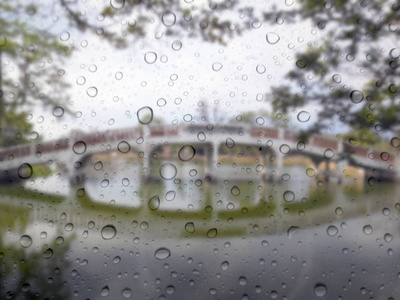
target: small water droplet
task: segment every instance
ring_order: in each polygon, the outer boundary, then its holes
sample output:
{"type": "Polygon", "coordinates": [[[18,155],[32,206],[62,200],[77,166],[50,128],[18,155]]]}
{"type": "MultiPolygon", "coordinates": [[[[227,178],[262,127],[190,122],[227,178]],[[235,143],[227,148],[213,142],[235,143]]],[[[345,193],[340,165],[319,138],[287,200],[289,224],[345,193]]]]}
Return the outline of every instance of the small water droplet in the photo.
{"type": "Polygon", "coordinates": [[[165,199],[168,201],[172,201],[174,200],[176,196],[176,192],[172,190],[168,191],[165,195],[165,199]]]}
{"type": "Polygon", "coordinates": [[[221,263],[221,269],[225,271],[229,268],[229,262],[227,261],[225,261],[221,263]]]}
{"type": "Polygon", "coordinates": [[[335,153],[332,149],[329,148],[325,150],[324,153],[324,158],[326,159],[330,159],[334,157],[335,153]]]}
{"type": "Polygon", "coordinates": [[[62,41],[68,41],[70,37],[70,33],[68,32],[63,32],[62,34],[61,32],[60,39],[62,41]]]}
{"type": "Polygon", "coordinates": [[[325,296],[327,292],[327,288],[326,285],[322,284],[323,283],[319,283],[315,285],[314,290],[315,294],[317,297],[321,297],[325,296]]]}
{"type": "Polygon", "coordinates": [[[122,296],[125,298],[130,298],[132,294],[132,292],[130,288],[124,288],[122,291],[122,296]]]}
{"type": "Polygon", "coordinates": [[[28,235],[22,235],[20,239],[20,244],[23,248],[27,248],[31,246],[32,242],[32,238],[28,235]]]}
{"type": "Polygon", "coordinates": [[[266,67],[262,64],[258,64],[256,67],[256,69],[257,73],[262,74],[264,74],[266,71],[266,67]]]}
{"type": "Polygon", "coordinates": [[[107,296],[109,293],[109,288],[110,287],[106,286],[102,288],[101,292],[101,296],[107,296]]]}
{"type": "Polygon", "coordinates": [[[128,153],[131,149],[131,147],[129,143],[125,141],[121,141],[118,145],[117,148],[119,152],[124,153],[128,153]]]}
{"type": "Polygon", "coordinates": [[[332,237],[336,235],[338,232],[338,228],[336,226],[332,225],[328,226],[327,230],[327,234],[332,237]]]}
{"type": "Polygon", "coordinates": [[[302,111],[298,113],[297,118],[299,122],[303,122],[304,123],[309,121],[311,117],[311,114],[309,112],[305,111],[302,111]]]}
{"type": "Polygon", "coordinates": [[[231,189],[231,194],[235,196],[238,196],[240,194],[240,190],[238,186],[233,186],[231,189]]]}
{"type": "Polygon", "coordinates": [[[185,224],[185,230],[189,233],[194,233],[195,231],[195,226],[193,222],[189,222],[185,224]]]}
{"type": "Polygon", "coordinates": [[[277,34],[273,32],[270,32],[266,34],[266,39],[269,44],[273,45],[278,43],[280,39],[280,36],[277,34]]]}
{"type": "Polygon", "coordinates": [[[391,146],[395,148],[399,148],[400,146],[400,139],[397,137],[393,137],[390,141],[391,146]]]}
{"type": "Polygon", "coordinates": [[[163,179],[168,180],[174,179],[177,173],[177,169],[175,165],[171,163],[164,163],[160,168],[160,174],[163,179]]]}
{"type": "Polygon", "coordinates": [[[332,80],[336,83],[340,83],[341,81],[341,76],[339,74],[335,74],[332,76],[332,80]]]}
{"type": "Polygon", "coordinates": [[[305,68],[307,65],[306,61],[302,60],[298,60],[296,63],[296,66],[301,69],[305,68]]]}
{"type": "Polygon", "coordinates": [[[213,228],[207,231],[207,237],[212,238],[216,237],[217,236],[217,232],[218,232],[216,228],[213,228]]]}
{"type": "Polygon", "coordinates": [[[104,188],[108,186],[109,184],[109,180],[107,179],[103,179],[100,184],[101,187],[104,188]]]}
{"type": "Polygon", "coordinates": [[[183,161],[188,161],[192,159],[195,155],[196,152],[194,147],[190,145],[185,145],[179,150],[178,155],[179,159],[183,161]]]}
{"type": "Polygon", "coordinates": [[[94,168],[97,172],[98,171],[102,170],[103,166],[103,163],[100,161],[99,161],[95,163],[94,168]]]}
{"type": "Polygon", "coordinates": [[[170,258],[171,253],[169,249],[165,247],[162,247],[156,250],[154,255],[156,259],[163,260],[168,258],[169,256],[170,258]]]}
{"type": "Polygon", "coordinates": [[[152,64],[156,62],[157,58],[157,54],[154,52],[147,52],[144,57],[145,62],[149,64],[152,64]]]}
{"type": "Polygon", "coordinates": [[[115,227],[112,225],[107,225],[103,227],[101,231],[101,235],[105,240],[109,240],[115,237],[117,232],[115,227]]]}
{"type": "Polygon", "coordinates": [[[92,86],[93,87],[89,87],[86,92],[87,92],[87,94],[88,96],[93,98],[97,96],[98,93],[98,89],[96,87],[92,86]]]}
{"type": "Polygon", "coordinates": [[[80,141],[76,142],[73,146],[73,150],[75,153],[80,155],[86,152],[87,147],[85,142],[83,141],[80,141]]]}
{"type": "Polygon", "coordinates": [[[182,48],[182,42],[179,40],[175,40],[172,44],[172,46],[171,46],[173,50],[178,51],[182,48]]]}
{"type": "Polygon", "coordinates": [[[53,108],[53,115],[56,117],[62,117],[64,114],[64,109],[62,107],[58,106],[57,106],[53,108]]]}
{"type": "Polygon", "coordinates": [[[364,94],[360,91],[357,90],[353,90],[350,94],[350,98],[352,102],[356,104],[361,102],[364,98],[364,94]]]}
{"type": "Polygon", "coordinates": [[[167,27],[171,27],[175,24],[176,20],[176,17],[174,13],[170,12],[165,12],[162,16],[162,23],[167,27]]]}
{"type": "Polygon", "coordinates": [[[212,69],[217,72],[221,70],[223,66],[221,63],[217,62],[215,62],[214,64],[213,62],[212,69]]]}
{"type": "Polygon", "coordinates": [[[203,141],[207,140],[206,139],[206,136],[204,132],[199,132],[197,135],[198,140],[203,141]]]}
{"type": "Polygon", "coordinates": [[[122,72],[118,72],[115,74],[115,78],[118,80],[121,80],[123,77],[123,73],[122,72]]]}
{"type": "Polygon", "coordinates": [[[148,205],[149,209],[153,211],[158,209],[160,205],[160,199],[158,195],[154,195],[156,196],[151,197],[149,201],[148,200],[148,205]]]}
{"type": "Polygon", "coordinates": [[[287,202],[291,202],[295,199],[295,195],[293,191],[288,190],[286,191],[285,191],[283,195],[283,199],[287,202]]]}
{"type": "Polygon", "coordinates": [[[373,230],[372,226],[370,225],[365,225],[363,228],[363,230],[364,234],[368,235],[372,234],[373,230]]]}
{"type": "Polygon", "coordinates": [[[65,230],[69,232],[73,230],[74,229],[74,225],[71,223],[67,223],[64,228],[65,228],[65,230]]]}
{"type": "Polygon", "coordinates": [[[26,179],[30,178],[33,174],[33,170],[32,166],[28,163],[23,163],[18,169],[18,176],[22,179],[26,179]]]}
{"type": "Polygon", "coordinates": [[[279,149],[282,154],[288,154],[291,150],[290,146],[286,144],[282,144],[279,149]]]}
{"type": "Polygon", "coordinates": [[[50,248],[48,248],[48,249],[44,251],[43,256],[45,259],[48,259],[52,257],[53,255],[53,250],[50,248]]]}
{"type": "Polygon", "coordinates": [[[139,122],[144,125],[150,124],[152,122],[153,118],[153,111],[151,107],[147,106],[140,108],[137,113],[137,117],[139,122]]]}
{"type": "Polygon", "coordinates": [[[239,277],[239,281],[238,279],[240,285],[242,286],[246,285],[247,281],[247,278],[243,276],[239,277]]]}
{"type": "Polygon", "coordinates": [[[227,148],[230,148],[231,149],[235,147],[235,141],[233,139],[229,138],[226,139],[226,144],[227,148]]]}

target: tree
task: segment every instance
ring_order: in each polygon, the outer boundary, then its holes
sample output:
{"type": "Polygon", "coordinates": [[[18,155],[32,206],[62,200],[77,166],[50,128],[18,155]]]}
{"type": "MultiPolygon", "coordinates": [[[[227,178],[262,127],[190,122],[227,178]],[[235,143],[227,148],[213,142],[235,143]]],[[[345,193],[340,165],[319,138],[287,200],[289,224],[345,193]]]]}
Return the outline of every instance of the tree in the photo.
{"type": "Polygon", "coordinates": [[[0,2],[0,126],[1,130],[0,141],[0,146],[7,146],[30,140],[25,136],[31,133],[32,125],[29,121],[28,111],[39,104],[46,106],[56,107],[60,105],[65,105],[68,98],[64,90],[68,85],[63,78],[65,72],[57,63],[62,58],[70,55],[71,49],[62,44],[55,35],[51,34],[48,29],[42,28],[24,20],[32,17],[40,11],[41,7],[33,4],[22,4],[17,1],[0,2]]]}
{"type": "Polygon", "coordinates": [[[282,112],[312,104],[319,107],[318,120],[314,129],[321,130],[339,121],[356,130],[376,129],[376,131],[397,129],[400,124],[400,103],[398,93],[400,74],[399,60],[400,54],[400,49],[397,42],[400,36],[400,1],[377,0],[373,1],[353,1],[341,0],[329,1],[299,0],[299,6],[283,11],[275,8],[273,12],[264,14],[265,20],[275,20],[280,17],[287,22],[294,22],[310,20],[315,27],[324,32],[324,38],[318,45],[312,44],[304,51],[297,54],[294,67],[286,76],[288,83],[277,86],[273,89],[275,109],[282,112]],[[354,74],[349,73],[349,68],[360,71],[354,74]]]}

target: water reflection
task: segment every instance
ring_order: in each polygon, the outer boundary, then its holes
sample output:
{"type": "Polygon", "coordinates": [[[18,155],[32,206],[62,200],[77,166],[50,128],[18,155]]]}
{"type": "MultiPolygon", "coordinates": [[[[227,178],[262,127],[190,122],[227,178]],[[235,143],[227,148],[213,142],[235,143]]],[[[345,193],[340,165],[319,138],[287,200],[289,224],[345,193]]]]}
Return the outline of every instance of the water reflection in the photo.
{"type": "MultiPolygon", "coordinates": [[[[71,186],[58,177],[60,186],[68,185],[69,193],[50,194],[48,189],[38,188],[54,182],[54,177],[36,180],[38,186],[29,181],[22,187],[2,187],[1,210],[1,281],[3,298],[40,297],[46,297],[48,291],[57,290],[59,294],[51,294],[48,298],[99,298],[103,296],[117,297],[162,299],[184,297],[190,294],[192,299],[216,298],[220,299],[245,298],[310,298],[323,294],[322,289],[326,286],[325,297],[332,299],[343,297],[357,298],[365,292],[390,297],[400,293],[397,283],[399,270],[397,249],[400,245],[397,193],[399,189],[397,185],[378,183],[373,186],[365,185],[361,191],[345,184],[327,183],[307,174],[307,167],[300,165],[286,165],[278,182],[268,182],[250,172],[247,177],[216,180],[207,180],[203,161],[181,161],[165,158],[149,167],[156,170],[168,162],[178,168],[174,178],[164,179],[158,171],[148,180],[140,174],[144,166],[139,161],[116,158],[108,161],[102,157],[102,168],[98,171],[98,157],[86,166],[87,182],[82,186],[71,186]],[[24,234],[33,238],[30,246],[20,240],[24,234]],[[376,280],[376,273],[382,274],[380,282],[376,280]]],[[[233,168],[231,164],[225,166],[223,161],[218,168],[233,168]]],[[[247,168],[256,169],[255,163],[247,168]]]]}

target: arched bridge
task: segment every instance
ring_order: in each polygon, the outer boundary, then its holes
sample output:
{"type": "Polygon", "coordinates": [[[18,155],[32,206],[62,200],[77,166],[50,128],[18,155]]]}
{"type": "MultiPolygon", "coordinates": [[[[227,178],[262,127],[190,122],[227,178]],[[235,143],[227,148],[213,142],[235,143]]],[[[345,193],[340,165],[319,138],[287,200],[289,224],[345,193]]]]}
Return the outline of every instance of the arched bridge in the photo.
{"type": "MultiPolygon", "coordinates": [[[[220,161],[226,158],[243,155],[236,150],[241,147],[257,149],[258,153],[251,153],[259,157],[259,164],[263,166],[263,176],[278,174],[282,168],[284,158],[293,155],[301,154],[310,158],[316,166],[323,161],[334,161],[337,165],[336,176],[341,176],[345,166],[352,165],[365,169],[366,176],[384,180],[398,180],[400,176],[396,160],[397,153],[392,152],[380,151],[370,147],[363,147],[351,145],[330,137],[316,135],[310,137],[308,141],[299,141],[294,132],[280,128],[272,128],[248,126],[214,125],[206,125],[173,126],[161,125],[148,125],[111,130],[107,130],[103,132],[87,133],[76,131],[69,136],[55,140],[26,144],[14,147],[4,148],[0,151],[0,171],[3,178],[29,178],[32,174],[32,165],[42,164],[55,165],[64,171],[65,175],[70,177],[72,182],[81,182],[84,177],[84,167],[93,155],[117,151],[122,154],[135,153],[142,161],[143,176],[151,176],[151,162],[156,159],[161,148],[167,149],[174,145],[192,145],[193,149],[197,149],[197,156],[204,156],[206,172],[211,177],[227,176],[219,173],[220,161]]],[[[163,153],[164,157],[177,154],[163,153]]]]}

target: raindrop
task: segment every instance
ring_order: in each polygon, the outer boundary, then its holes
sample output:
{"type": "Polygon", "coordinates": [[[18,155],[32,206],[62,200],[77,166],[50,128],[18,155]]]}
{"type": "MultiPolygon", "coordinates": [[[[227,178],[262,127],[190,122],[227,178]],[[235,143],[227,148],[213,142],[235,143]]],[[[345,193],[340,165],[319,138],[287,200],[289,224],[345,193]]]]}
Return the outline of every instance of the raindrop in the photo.
{"type": "Polygon", "coordinates": [[[62,41],[68,41],[70,37],[70,33],[68,32],[63,32],[62,34],[61,32],[60,39],[62,41]]]}
{"type": "Polygon", "coordinates": [[[164,247],[162,247],[156,250],[154,255],[156,259],[163,260],[168,258],[169,256],[170,258],[171,253],[169,249],[164,247]]]}
{"type": "Polygon", "coordinates": [[[178,155],[179,159],[183,161],[188,161],[192,159],[195,155],[196,152],[194,147],[190,145],[185,145],[179,150],[178,155]]]}
{"type": "Polygon", "coordinates": [[[185,224],[185,230],[189,233],[194,233],[195,231],[195,226],[193,222],[189,222],[185,224]]]}
{"type": "Polygon", "coordinates": [[[388,91],[391,93],[397,93],[397,89],[396,85],[392,84],[390,84],[388,88],[388,91]]]}
{"type": "Polygon", "coordinates": [[[242,276],[238,278],[240,279],[238,280],[240,285],[242,286],[246,285],[247,281],[246,277],[242,276]]]}
{"type": "Polygon", "coordinates": [[[71,223],[67,223],[64,228],[65,228],[65,230],[69,232],[73,230],[74,229],[74,225],[71,223]]]}
{"type": "Polygon", "coordinates": [[[300,231],[300,228],[297,226],[291,226],[287,231],[287,235],[289,239],[293,237],[292,236],[300,231]]]}
{"type": "Polygon", "coordinates": [[[235,148],[235,143],[233,139],[229,138],[226,139],[226,144],[227,148],[232,149],[234,146],[235,148]]]}
{"type": "Polygon", "coordinates": [[[88,96],[94,98],[92,97],[96,97],[98,93],[98,89],[96,87],[92,86],[93,87],[89,87],[86,92],[87,92],[87,94],[88,96]]]}
{"type": "Polygon", "coordinates": [[[80,197],[81,197],[85,196],[85,189],[83,188],[79,188],[76,193],[77,196],[80,197]]]}
{"type": "Polygon", "coordinates": [[[256,69],[257,73],[262,74],[264,74],[266,71],[266,67],[262,64],[258,64],[256,67],[256,69]]]}
{"type": "Polygon", "coordinates": [[[255,29],[257,29],[261,27],[262,23],[261,22],[257,20],[258,21],[253,21],[251,24],[251,26],[255,29]]]}
{"type": "Polygon", "coordinates": [[[172,44],[172,46],[171,46],[173,50],[178,51],[182,48],[182,42],[178,40],[175,40],[172,44]]]}
{"type": "Polygon", "coordinates": [[[298,151],[302,151],[305,150],[306,146],[305,142],[301,141],[300,140],[297,144],[297,149],[298,151]]]}
{"type": "Polygon", "coordinates": [[[334,157],[335,153],[332,149],[329,148],[325,150],[324,153],[324,158],[326,159],[330,159],[334,157]]]}
{"type": "Polygon", "coordinates": [[[64,238],[60,236],[56,238],[55,243],[57,245],[62,245],[64,242],[64,238]]]}
{"type": "Polygon", "coordinates": [[[144,221],[140,223],[140,228],[143,230],[147,230],[149,226],[150,225],[146,222],[144,221]]]}
{"type": "Polygon", "coordinates": [[[167,103],[167,101],[163,98],[161,98],[157,100],[157,105],[160,107],[164,107],[167,103]]]}
{"type": "Polygon", "coordinates": [[[305,68],[306,66],[306,62],[303,60],[299,60],[296,62],[296,66],[301,69],[305,68]]]}
{"type": "Polygon", "coordinates": [[[23,248],[27,248],[31,246],[32,242],[32,238],[28,235],[22,235],[20,239],[20,244],[23,248]]]}
{"type": "Polygon", "coordinates": [[[361,102],[364,98],[364,96],[362,92],[357,90],[353,90],[350,94],[350,98],[352,102],[356,104],[361,102]]]}
{"type": "Polygon", "coordinates": [[[33,170],[32,166],[28,163],[23,163],[18,169],[18,176],[22,179],[26,179],[30,178],[33,174],[33,170]]]}
{"type": "Polygon", "coordinates": [[[283,199],[287,202],[291,202],[295,199],[295,195],[293,191],[287,190],[289,191],[285,191],[283,195],[283,199]]]}
{"type": "Polygon", "coordinates": [[[383,215],[387,216],[390,215],[390,209],[386,207],[385,208],[384,207],[382,211],[383,215]]]}
{"type": "Polygon", "coordinates": [[[102,188],[103,187],[104,188],[108,186],[109,184],[109,180],[107,179],[103,179],[100,184],[102,188]]]}
{"type": "Polygon", "coordinates": [[[122,181],[123,186],[127,187],[128,185],[129,187],[130,182],[128,178],[123,178],[122,181]]]}
{"type": "Polygon", "coordinates": [[[322,284],[323,283],[319,283],[315,285],[314,290],[315,294],[317,297],[321,297],[325,296],[327,292],[327,288],[326,285],[322,284]]]}
{"type": "Polygon", "coordinates": [[[167,12],[162,15],[162,22],[166,27],[170,27],[174,25],[176,21],[176,17],[174,13],[170,12],[167,12]]]}
{"type": "Polygon", "coordinates": [[[400,139],[397,137],[393,137],[390,141],[391,146],[395,148],[399,148],[400,146],[400,139]]]}
{"type": "Polygon", "coordinates": [[[289,145],[285,144],[282,144],[279,149],[282,154],[287,154],[289,153],[291,149],[289,145]]]}
{"type": "Polygon", "coordinates": [[[311,117],[311,114],[309,112],[305,111],[302,111],[297,114],[297,118],[299,122],[303,122],[304,123],[309,121],[311,117]]]}
{"type": "Polygon", "coordinates": [[[343,209],[341,207],[337,207],[335,210],[335,213],[338,215],[342,215],[343,213],[343,209]]]}
{"type": "Polygon", "coordinates": [[[119,152],[124,153],[128,153],[130,151],[131,147],[129,143],[125,141],[121,141],[118,145],[117,148],[119,152]]]}
{"type": "Polygon", "coordinates": [[[363,228],[363,230],[364,234],[368,235],[372,234],[373,230],[372,226],[370,225],[365,225],[363,228]]]}
{"type": "Polygon", "coordinates": [[[83,85],[87,82],[86,81],[85,77],[81,76],[80,76],[76,79],[76,83],[79,85],[83,85]]]}
{"type": "Polygon", "coordinates": [[[217,229],[215,228],[213,228],[207,231],[207,237],[212,238],[216,237],[217,235],[217,229]]]}
{"type": "Polygon", "coordinates": [[[316,173],[314,169],[312,168],[307,168],[306,170],[306,174],[310,177],[316,176],[315,175],[316,173]]]}
{"type": "Polygon", "coordinates": [[[273,32],[270,32],[266,34],[266,39],[269,44],[273,45],[279,42],[280,38],[281,37],[277,34],[273,32]]]}
{"type": "Polygon", "coordinates": [[[153,111],[151,107],[147,106],[140,108],[137,113],[137,117],[140,123],[144,125],[150,124],[152,122],[153,118],[153,111]]]}
{"type": "Polygon", "coordinates": [[[257,125],[264,125],[265,121],[264,118],[260,117],[256,118],[256,121],[257,125]]]}
{"type": "Polygon", "coordinates": [[[122,296],[125,298],[130,298],[132,294],[132,293],[131,289],[127,288],[124,288],[122,291],[122,296]]]}
{"type": "Polygon", "coordinates": [[[238,196],[240,194],[240,190],[239,187],[235,186],[233,186],[231,190],[231,194],[235,196],[238,196]]]}
{"type": "Polygon", "coordinates": [[[73,151],[77,154],[81,155],[81,154],[85,153],[85,152],[87,148],[86,143],[83,141],[80,141],[76,142],[73,146],[73,151]]]}
{"type": "Polygon", "coordinates": [[[264,170],[264,166],[260,164],[258,164],[255,168],[256,171],[258,172],[262,172],[264,170]]]}
{"type": "Polygon", "coordinates": [[[387,233],[384,235],[384,240],[387,242],[391,242],[393,238],[393,236],[391,234],[387,233]]]}
{"type": "Polygon", "coordinates": [[[125,4],[125,0],[110,0],[110,5],[113,9],[118,10],[123,8],[125,4]]]}
{"type": "Polygon", "coordinates": [[[109,288],[110,287],[106,286],[102,288],[101,292],[101,296],[107,296],[109,293],[109,288]]]}
{"type": "Polygon", "coordinates": [[[400,49],[396,48],[392,48],[394,49],[391,49],[389,53],[392,58],[395,59],[399,58],[400,56],[400,49]]]}
{"type": "Polygon", "coordinates": [[[207,140],[206,139],[206,136],[204,132],[199,132],[197,135],[198,140],[203,141],[207,140]]]}
{"type": "Polygon", "coordinates": [[[332,237],[336,235],[338,232],[338,228],[336,226],[332,225],[328,226],[327,230],[327,234],[332,237]]]}
{"type": "Polygon", "coordinates": [[[163,179],[168,180],[174,179],[177,173],[177,169],[175,165],[171,163],[164,163],[160,168],[160,174],[163,179]]]}
{"type": "Polygon", "coordinates": [[[64,109],[62,107],[58,106],[54,107],[53,111],[53,115],[56,117],[62,117],[64,113],[64,109]]]}
{"type": "Polygon", "coordinates": [[[121,80],[123,77],[123,73],[122,72],[118,72],[115,74],[115,78],[118,80],[121,80]]]}
{"type": "Polygon", "coordinates": [[[48,259],[52,257],[53,255],[53,250],[50,248],[48,248],[48,249],[44,251],[43,256],[45,259],[48,259]]]}
{"type": "Polygon", "coordinates": [[[7,38],[4,36],[0,38],[0,47],[4,47],[7,43],[7,38]]]}
{"type": "Polygon", "coordinates": [[[154,195],[156,196],[151,197],[149,201],[148,202],[148,206],[150,210],[154,211],[158,209],[160,205],[160,199],[158,195],[154,195]]]}
{"type": "Polygon", "coordinates": [[[101,235],[105,240],[109,240],[115,237],[117,232],[115,227],[112,225],[107,225],[103,227],[101,231],[101,235]]]}
{"type": "Polygon", "coordinates": [[[332,76],[332,80],[336,83],[340,83],[341,81],[341,76],[339,74],[335,74],[332,76]]]}
{"type": "Polygon", "coordinates": [[[217,62],[215,62],[214,64],[213,62],[212,69],[215,71],[220,71],[222,69],[223,65],[221,63],[217,62]]]}
{"type": "Polygon", "coordinates": [[[149,64],[152,64],[156,62],[157,58],[157,54],[154,52],[147,52],[144,57],[145,62],[149,64]]]}
{"type": "Polygon", "coordinates": [[[221,269],[225,271],[229,268],[229,262],[227,261],[225,261],[221,263],[221,269]]]}

